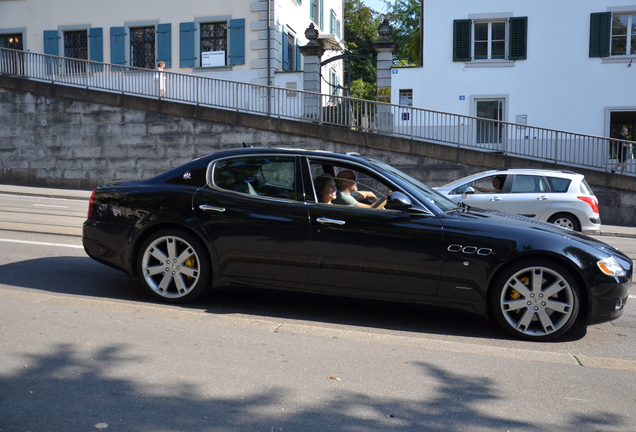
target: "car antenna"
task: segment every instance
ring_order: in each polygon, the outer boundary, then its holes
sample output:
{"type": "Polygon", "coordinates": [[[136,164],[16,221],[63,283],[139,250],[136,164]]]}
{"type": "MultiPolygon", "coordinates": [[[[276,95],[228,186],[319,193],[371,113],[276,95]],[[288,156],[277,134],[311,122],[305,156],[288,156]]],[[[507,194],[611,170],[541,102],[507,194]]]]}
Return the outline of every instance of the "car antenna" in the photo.
{"type": "Polygon", "coordinates": [[[247,147],[252,148],[253,148],[253,145],[247,145],[247,144],[243,142],[243,144],[242,142],[243,148],[249,148],[247,147]]]}

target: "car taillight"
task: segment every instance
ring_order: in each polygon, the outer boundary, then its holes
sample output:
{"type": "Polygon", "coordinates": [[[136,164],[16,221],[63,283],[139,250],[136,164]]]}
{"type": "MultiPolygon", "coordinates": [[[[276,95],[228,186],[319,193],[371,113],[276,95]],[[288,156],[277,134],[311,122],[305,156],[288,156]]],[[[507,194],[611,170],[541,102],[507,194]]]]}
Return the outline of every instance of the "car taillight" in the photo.
{"type": "Polygon", "coordinates": [[[595,197],[579,196],[577,198],[587,203],[592,209],[593,213],[594,213],[598,214],[599,212],[598,202],[596,198],[595,197]]]}
{"type": "Polygon", "coordinates": [[[92,220],[93,212],[94,200],[96,192],[96,190],[93,190],[89,202],[87,218],[88,220],[92,220]]]}

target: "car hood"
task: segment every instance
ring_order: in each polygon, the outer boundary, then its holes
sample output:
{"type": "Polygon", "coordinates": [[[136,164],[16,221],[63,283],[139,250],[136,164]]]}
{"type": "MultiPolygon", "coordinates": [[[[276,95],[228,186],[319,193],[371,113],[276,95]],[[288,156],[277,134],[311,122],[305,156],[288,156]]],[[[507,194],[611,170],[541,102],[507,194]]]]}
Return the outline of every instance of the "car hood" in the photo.
{"type": "Polygon", "coordinates": [[[567,239],[585,244],[611,255],[618,255],[625,260],[632,261],[619,250],[599,240],[579,232],[565,229],[556,225],[514,214],[487,209],[476,208],[468,206],[460,207],[445,214],[448,223],[452,219],[461,224],[476,227],[481,230],[497,235],[510,236],[512,231],[534,237],[552,237],[557,236],[561,239],[567,239]]]}

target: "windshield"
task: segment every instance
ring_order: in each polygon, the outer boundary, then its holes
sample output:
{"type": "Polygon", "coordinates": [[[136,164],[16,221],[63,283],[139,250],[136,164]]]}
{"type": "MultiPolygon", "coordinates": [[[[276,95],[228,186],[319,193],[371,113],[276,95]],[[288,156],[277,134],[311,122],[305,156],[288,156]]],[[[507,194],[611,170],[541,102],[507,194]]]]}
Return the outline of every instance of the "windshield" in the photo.
{"type": "Polygon", "coordinates": [[[412,186],[412,187],[420,192],[429,202],[433,204],[441,210],[445,212],[457,208],[457,204],[445,196],[418,180],[391,166],[379,161],[374,160],[370,160],[370,162],[382,169],[389,172],[396,177],[412,186]]]}

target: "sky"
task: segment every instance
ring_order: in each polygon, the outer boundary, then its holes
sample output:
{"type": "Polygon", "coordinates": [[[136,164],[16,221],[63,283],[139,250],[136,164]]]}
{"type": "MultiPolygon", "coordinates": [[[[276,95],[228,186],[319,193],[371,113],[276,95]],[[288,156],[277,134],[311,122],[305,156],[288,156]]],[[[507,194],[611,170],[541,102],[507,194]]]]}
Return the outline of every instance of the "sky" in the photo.
{"type": "Polygon", "coordinates": [[[385,12],[385,4],[383,0],[362,0],[363,3],[367,6],[379,12],[385,12]]]}

